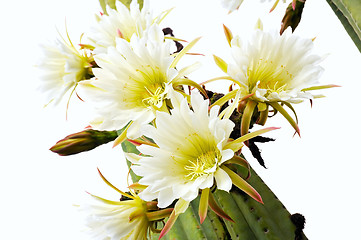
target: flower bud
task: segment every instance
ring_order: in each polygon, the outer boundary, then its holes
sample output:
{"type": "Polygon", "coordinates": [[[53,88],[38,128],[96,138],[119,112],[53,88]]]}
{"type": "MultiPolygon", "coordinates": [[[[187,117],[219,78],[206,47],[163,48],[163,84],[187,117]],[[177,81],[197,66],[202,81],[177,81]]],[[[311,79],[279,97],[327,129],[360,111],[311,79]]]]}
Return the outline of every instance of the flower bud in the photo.
{"type": "Polygon", "coordinates": [[[302,14],[305,3],[306,0],[297,0],[294,10],[291,2],[287,8],[285,14],[282,20],[281,28],[280,32],[281,36],[285,30],[289,27],[291,27],[293,33],[294,29],[295,30],[299,23],[301,19],[302,14]]]}
{"type": "Polygon", "coordinates": [[[103,144],[107,143],[116,139],[117,135],[117,131],[101,131],[89,129],[81,132],[75,133],[67,136],[63,139],[57,142],[54,146],[50,148],[51,151],[57,153],[62,156],[77,154],[81,152],[88,151],[93,149],[103,144]]]}

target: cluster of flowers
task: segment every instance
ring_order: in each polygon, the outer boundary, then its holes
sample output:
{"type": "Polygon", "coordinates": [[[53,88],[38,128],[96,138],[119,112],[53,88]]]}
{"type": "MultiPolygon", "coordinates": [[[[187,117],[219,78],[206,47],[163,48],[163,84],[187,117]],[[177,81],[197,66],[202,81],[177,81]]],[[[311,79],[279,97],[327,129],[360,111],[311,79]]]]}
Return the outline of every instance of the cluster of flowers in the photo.
{"type": "MultiPolygon", "coordinates": [[[[260,194],[232,169],[235,164],[249,170],[249,163],[240,156],[241,148],[252,138],[276,128],[267,128],[252,132],[248,132],[255,119],[257,124],[264,125],[270,111],[281,113],[299,134],[297,123],[283,107],[287,106],[293,111],[292,104],[319,97],[309,92],[333,86],[316,86],[323,69],[319,64],[322,58],[312,54],[313,43],[311,39],[304,39],[287,32],[283,34],[265,32],[259,24],[248,44],[233,36],[228,27],[224,28],[233,58],[228,62],[214,55],[215,62],[227,75],[209,80],[200,85],[186,77],[198,67],[196,63],[180,69],[176,67],[180,59],[198,42],[199,38],[181,46],[182,41],[158,26],[169,11],[154,17],[146,0],[141,8],[135,0],[127,7],[117,0],[115,8],[106,7],[106,13],[98,17],[98,23],[88,34],[87,42],[75,45],[68,39],[63,39],[54,46],[44,46],[45,56],[41,65],[43,71],[43,90],[47,93],[51,102],[58,103],[66,93],[72,95],[76,92],[83,99],[94,107],[99,116],[89,123],[94,130],[117,131],[113,139],[115,146],[129,140],[141,154],[125,153],[126,157],[132,164],[131,169],[141,179],[129,186],[129,192],[123,192],[114,186],[99,172],[103,180],[122,195],[121,201],[112,201],[90,194],[94,202],[80,208],[88,215],[87,224],[95,239],[147,239],[152,232],[160,232],[160,238],[169,231],[179,215],[186,210],[190,202],[200,195],[199,213],[201,222],[206,218],[208,206],[220,216],[227,219],[231,219],[217,204],[211,193],[216,189],[229,192],[234,185],[257,201],[263,203],[260,194]],[[232,88],[227,94],[220,94],[217,99],[210,101],[213,93],[206,91],[204,85],[219,79],[231,80],[232,88]],[[229,119],[236,111],[240,117],[240,132],[236,138],[230,138],[236,124],[229,119]]],[[[61,152],[67,147],[81,144],[82,137],[88,138],[88,133],[73,135],[55,145],[52,150],[61,152]]]]}

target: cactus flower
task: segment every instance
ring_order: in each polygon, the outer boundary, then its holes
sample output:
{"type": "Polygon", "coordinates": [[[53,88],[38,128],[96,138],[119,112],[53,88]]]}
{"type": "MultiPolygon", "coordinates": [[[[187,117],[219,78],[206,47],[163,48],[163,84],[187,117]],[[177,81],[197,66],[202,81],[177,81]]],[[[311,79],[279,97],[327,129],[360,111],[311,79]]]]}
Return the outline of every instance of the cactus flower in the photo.
{"type": "Polygon", "coordinates": [[[92,238],[92,239],[123,240],[146,240],[150,238],[151,232],[159,233],[160,231],[158,222],[163,220],[171,215],[173,208],[159,209],[156,201],[147,202],[140,199],[138,195],[134,192],[126,193],[118,189],[107,180],[98,169],[98,172],[103,181],[123,196],[117,201],[108,200],[91,194],[89,194],[90,200],[78,206],[80,211],[85,217],[85,223],[88,228],[87,231],[92,238]]]}
{"type": "Polygon", "coordinates": [[[208,113],[208,101],[204,101],[200,95],[192,94],[191,101],[193,111],[189,109],[186,99],[183,100],[179,108],[174,108],[171,112],[171,116],[167,113],[158,113],[156,120],[156,127],[149,127],[144,136],[151,137],[160,148],[142,145],[138,147],[139,152],[152,157],[142,157],[132,168],[136,174],[143,177],[138,183],[149,186],[139,194],[145,200],[158,198],[158,207],[165,207],[171,204],[176,199],[181,198],[186,201],[190,201],[197,197],[199,189],[210,188],[214,183],[214,178],[216,178],[218,188],[229,192],[232,185],[232,181],[220,166],[224,162],[232,158],[235,153],[229,149],[223,149],[233,128],[234,124],[228,119],[220,120],[218,117],[218,108],[212,108],[209,116],[208,113]]]}
{"type": "Polygon", "coordinates": [[[279,103],[284,104],[295,112],[291,104],[294,103],[299,103],[305,100],[311,100],[320,95],[315,95],[310,92],[313,90],[317,90],[326,88],[335,87],[335,85],[326,85],[320,86],[318,81],[324,69],[319,65],[323,58],[313,53],[313,41],[296,36],[287,31],[281,36],[276,32],[271,33],[256,29],[251,40],[247,43],[242,42],[239,36],[234,37],[231,41],[231,50],[234,61],[230,63],[226,66],[227,72],[231,80],[235,82],[239,87],[240,96],[239,99],[243,99],[246,104],[243,113],[241,134],[247,134],[252,115],[257,106],[260,113],[258,123],[264,124],[268,115],[268,105],[272,106],[276,111],[281,113],[290,123],[299,135],[299,129],[296,122],[279,103]]]}
{"type": "Polygon", "coordinates": [[[145,0],[141,11],[137,0],[133,0],[130,4],[129,10],[120,0],[115,2],[116,9],[113,9],[107,6],[107,14],[102,14],[98,19],[97,23],[93,27],[89,33],[89,38],[92,43],[95,47],[95,53],[102,53],[107,52],[107,48],[111,46],[116,47],[116,38],[121,38],[129,42],[132,36],[135,35],[139,37],[142,37],[145,31],[154,23],[152,14],[149,8],[149,1],[145,0]]]}
{"type": "Polygon", "coordinates": [[[224,165],[227,161],[234,160],[234,152],[238,151],[243,145],[242,143],[247,137],[229,142],[229,137],[234,127],[234,123],[228,119],[220,119],[218,116],[219,106],[212,107],[208,114],[209,101],[204,99],[199,93],[192,93],[191,98],[192,111],[189,107],[185,98],[180,102],[179,106],[175,105],[170,114],[163,112],[158,113],[155,123],[156,127],[148,125],[144,127],[144,135],[154,140],[158,147],[147,145],[142,145],[137,147],[139,151],[143,154],[139,160],[132,162],[135,164],[131,167],[135,174],[142,177],[138,183],[149,186],[138,195],[146,201],[157,198],[159,207],[165,207],[171,204],[175,200],[181,198],[186,201],[191,201],[197,197],[200,189],[206,189],[216,185],[218,189],[223,190],[228,192],[234,184],[258,201],[262,202],[261,198],[257,192],[240,177],[224,165]]]}
{"type": "Polygon", "coordinates": [[[120,37],[116,41],[116,47],[109,47],[107,53],[98,54],[94,57],[96,62],[100,68],[93,70],[96,78],[88,81],[83,81],[80,85],[81,89],[84,90],[82,97],[91,102],[97,111],[99,118],[91,123],[95,129],[108,130],[121,129],[128,124],[125,134],[128,138],[134,138],[139,137],[139,129],[141,125],[151,122],[155,117],[156,111],[168,111],[167,103],[171,96],[175,82],[181,83],[183,76],[190,72],[191,68],[187,67],[178,71],[175,69],[174,62],[188,49],[184,49],[175,57],[171,55],[171,48],[172,41],[164,42],[164,34],[158,25],[153,25],[144,37],[140,38],[134,36],[129,43],[120,37]]]}
{"type": "Polygon", "coordinates": [[[117,240],[121,239],[126,240],[142,240],[147,239],[147,235],[149,230],[150,224],[146,214],[146,203],[138,197],[129,200],[115,201],[108,200],[94,195],[90,195],[91,198],[88,204],[81,205],[79,210],[86,215],[86,226],[88,227],[87,231],[93,239],[102,239],[117,240]]]}
{"type": "Polygon", "coordinates": [[[301,102],[306,99],[312,99],[313,95],[304,89],[318,84],[318,80],[323,72],[323,68],[318,64],[322,61],[320,56],[313,54],[313,41],[310,39],[305,39],[294,35],[286,34],[287,32],[281,36],[275,32],[272,33],[256,30],[248,44],[242,43],[239,37],[233,38],[231,50],[234,61],[228,65],[228,74],[240,84],[243,97],[249,94],[255,94],[251,98],[259,102],[272,102],[283,101],[291,103],[296,103],[301,102]]]}
{"type": "Polygon", "coordinates": [[[44,55],[38,65],[41,74],[40,78],[42,82],[40,89],[42,91],[46,94],[46,99],[47,103],[51,102],[56,105],[61,101],[65,94],[66,94],[76,87],[79,82],[88,79],[92,78],[92,69],[91,69],[93,60],[92,56],[87,51],[76,48],[70,40],[68,42],[64,39],[60,40],[56,40],[55,44],[42,45],[44,55]]]}

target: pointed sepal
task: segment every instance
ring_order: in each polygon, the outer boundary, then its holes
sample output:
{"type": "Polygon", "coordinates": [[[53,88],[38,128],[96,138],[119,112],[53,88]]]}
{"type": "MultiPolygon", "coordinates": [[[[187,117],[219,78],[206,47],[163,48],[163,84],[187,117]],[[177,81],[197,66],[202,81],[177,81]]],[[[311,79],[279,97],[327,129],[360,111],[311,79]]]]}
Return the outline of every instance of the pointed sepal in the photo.
{"type": "Polygon", "coordinates": [[[217,66],[225,73],[227,73],[228,65],[223,59],[215,55],[213,55],[214,60],[217,66]]]}
{"type": "Polygon", "coordinates": [[[132,124],[133,122],[131,121],[121,133],[115,140],[113,144],[113,148],[117,146],[123,142],[127,139],[127,131],[132,124]]]}
{"type": "Polygon", "coordinates": [[[254,28],[259,30],[263,31],[263,23],[259,17],[256,23],[254,28]]]}
{"type": "Polygon", "coordinates": [[[208,188],[206,188],[202,190],[199,205],[199,211],[200,223],[202,224],[205,219],[207,215],[208,205],[208,201],[210,193],[210,189],[208,188]]]}
{"type": "Polygon", "coordinates": [[[253,187],[237,174],[231,170],[227,167],[223,165],[220,167],[228,174],[231,179],[233,184],[237,187],[255,200],[263,204],[263,203],[262,199],[260,195],[253,187]]]}
{"type": "Polygon", "coordinates": [[[270,10],[270,13],[276,8],[279,2],[279,0],[276,0],[274,4],[270,10]]]}
{"type": "Polygon", "coordinates": [[[123,195],[131,199],[135,199],[135,197],[120,190],[109,182],[103,175],[100,171],[98,167],[97,169],[99,174],[103,181],[109,186],[118,192],[122,195],[123,195]]]}
{"type": "Polygon", "coordinates": [[[227,143],[224,147],[224,149],[231,149],[235,152],[239,150],[240,148],[239,149],[240,144],[244,145],[242,143],[252,138],[267,132],[278,129],[280,128],[274,127],[268,127],[270,128],[266,128],[255,131],[242,136],[232,141],[227,143]]]}
{"type": "Polygon", "coordinates": [[[181,213],[185,212],[189,205],[189,202],[184,200],[185,199],[180,198],[175,205],[175,207],[169,217],[167,221],[160,234],[158,239],[160,239],[166,234],[167,234],[172,227],[176,221],[178,217],[181,213]]]}
{"type": "Polygon", "coordinates": [[[197,38],[192,41],[186,46],[178,53],[177,52],[176,56],[170,66],[170,68],[175,68],[177,64],[184,55],[202,38],[200,37],[199,37],[197,38]]]}
{"type": "Polygon", "coordinates": [[[226,164],[235,164],[240,166],[246,169],[247,169],[247,174],[246,179],[248,179],[251,175],[250,166],[249,162],[245,159],[239,156],[235,155],[231,158],[232,159],[226,161],[226,162],[223,163],[226,164]]]}
{"type": "Polygon", "coordinates": [[[170,216],[172,213],[174,209],[172,208],[165,208],[167,209],[163,209],[155,211],[147,212],[146,215],[149,221],[158,221],[170,216]]]}
{"type": "Polygon", "coordinates": [[[209,206],[212,210],[215,213],[222,218],[223,218],[229,221],[234,222],[233,219],[222,210],[215,200],[213,194],[211,193],[210,192],[208,202],[209,206]]]}
{"type": "Polygon", "coordinates": [[[233,90],[222,97],[220,98],[216,101],[209,107],[213,108],[212,107],[217,105],[219,106],[222,106],[229,101],[229,100],[234,98],[237,94],[238,90],[233,90]]]}
{"type": "Polygon", "coordinates": [[[331,88],[337,87],[341,87],[342,86],[332,84],[328,84],[328,85],[315,86],[307,88],[302,89],[302,91],[306,91],[319,90],[331,88]]]}
{"type": "Polygon", "coordinates": [[[186,85],[194,87],[200,91],[198,92],[200,92],[206,97],[208,97],[206,91],[197,83],[189,79],[185,78],[180,78],[182,79],[179,79],[175,81],[173,81],[173,86],[186,85]]]}
{"type": "Polygon", "coordinates": [[[231,46],[231,42],[233,38],[233,35],[230,29],[223,24],[224,33],[226,37],[227,41],[229,45],[230,46],[231,46]]]}
{"type": "Polygon", "coordinates": [[[241,121],[241,136],[242,136],[248,133],[251,121],[255,108],[257,105],[258,104],[254,101],[250,100],[249,99],[246,105],[246,108],[244,109],[241,121]]]}
{"type": "Polygon", "coordinates": [[[289,114],[279,103],[275,102],[271,102],[270,105],[276,110],[282,114],[295,130],[298,135],[300,136],[300,130],[297,123],[289,114]]]}
{"type": "Polygon", "coordinates": [[[258,118],[256,123],[260,125],[264,126],[268,118],[269,110],[269,109],[268,105],[264,104],[266,105],[266,109],[262,111],[260,111],[260,113],[259,118],[258,118]]]}
{"type": "Polygon", "coordinates": [[[136,183],[134,183],[128,186],[128,188],[134,190],[138,191],[142,191],[146,189],[148,186],[146,185],[139,184],[138,182],[136,183]]]}

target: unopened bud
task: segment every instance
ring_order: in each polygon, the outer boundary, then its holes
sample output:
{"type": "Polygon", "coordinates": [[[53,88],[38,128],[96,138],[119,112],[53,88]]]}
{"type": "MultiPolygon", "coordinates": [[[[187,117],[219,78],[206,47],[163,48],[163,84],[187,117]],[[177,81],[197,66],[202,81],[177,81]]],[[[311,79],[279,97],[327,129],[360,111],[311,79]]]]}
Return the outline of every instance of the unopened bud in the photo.
{"type": "Polygon", "coordinates": [[[290,3],[286,10],[285,14],[282,20],[281,28],[280,32],[281,36],[285,30],[289,27],[291,27],[293,33],[294,29],[295,30],[299,23],[301,19],[303,10],[305,3],[306,0],[297,0],[295,5],[293,7],[293,3],[290,3]]]}
{"type": "Polygon", "coordinates": [[[54,146],[50,148],[51,151],[57,153],[62,156],[77,154],[81,152],[88,151],[93,149],[101,145],[109,142],[115,140],[118,135],[116,131],[100,131],[90,129],[80,132],[69,135],[63,139],[57,142],[54,146]]]}

